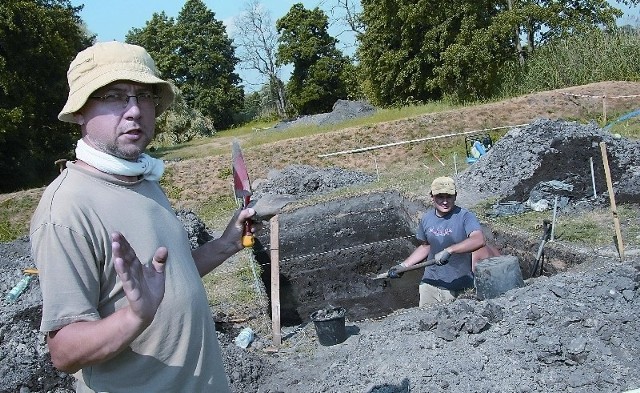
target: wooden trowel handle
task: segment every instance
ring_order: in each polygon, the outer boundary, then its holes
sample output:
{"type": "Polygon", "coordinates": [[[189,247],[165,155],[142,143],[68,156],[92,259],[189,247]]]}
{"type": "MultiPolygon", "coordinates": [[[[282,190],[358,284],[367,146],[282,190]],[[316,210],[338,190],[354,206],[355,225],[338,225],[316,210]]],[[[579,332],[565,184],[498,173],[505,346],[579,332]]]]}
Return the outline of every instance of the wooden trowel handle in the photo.
{"type": "Polygon", "coordinates": [[[251,224],[252,224],[251,220],[247,220],[244,224],[244,227],[242,239],[242,244],[245,248],[252,247],[254,246],[255,240],[253,235],[251,231],[251,224]]]}
{"type": "MultiPolygon", "coordinates": [[[[242,239],[242,245],[246,248],[253,247],[255,242],[254,236],[251,231],[252,221],[251,219],[247,219],[244,224],[242,239]]],[[[244,204],[243,208],[246,208],[250,202],[250,196],[248,195],[244,197],[244,204]]]]}
{"type": "MultiPolygon", "coordinates": [[[[431,259],[408,267],[406,267],[397,269],[397,273],[402,273],[408,271],[417,269],[431,265],[435,264],[435,259],[431,259]]],[[[370,277],[373,279],[384,279],[388,278],[388,272],[386,272],[370,277]]]]}

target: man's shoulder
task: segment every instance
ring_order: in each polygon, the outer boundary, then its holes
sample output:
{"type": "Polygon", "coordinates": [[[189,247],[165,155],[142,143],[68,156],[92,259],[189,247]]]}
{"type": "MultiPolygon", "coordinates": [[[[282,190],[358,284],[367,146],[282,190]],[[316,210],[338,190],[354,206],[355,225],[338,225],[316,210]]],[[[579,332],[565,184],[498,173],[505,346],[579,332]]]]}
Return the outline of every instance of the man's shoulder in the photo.
{"type": "Polygon", "coordinates": [[[453,210],[454,214],[466,215],[470,215],[476,217],[475,213],[472,211],[463,207],[456,205],[455,209],[453,210]]]}

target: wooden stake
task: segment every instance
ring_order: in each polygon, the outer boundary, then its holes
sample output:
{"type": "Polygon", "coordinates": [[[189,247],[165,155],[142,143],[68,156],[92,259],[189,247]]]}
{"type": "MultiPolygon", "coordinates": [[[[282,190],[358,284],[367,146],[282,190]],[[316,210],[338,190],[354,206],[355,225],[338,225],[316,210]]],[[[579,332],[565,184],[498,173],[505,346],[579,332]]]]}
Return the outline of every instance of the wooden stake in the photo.
{"type": "Polygon", "coordinates": [[[593,191],[593,198],[596,199],[597,197],[596,185],[595,180],[594,165],[593,161],[593,157],[590,157],[590,166],[592,183],[593,191]]]}
{"type": "Polygon", "coordinates": [[[615,199],[612,183],[605,142],[600,142],[600,146],[601,150],[607,185],[613,218],[619,254],[621,261],[624,260],[624,251],[620,226],[619,217],[618,217],[615,199]]]}
{"type": "Polygon", "coordinates": [[[554,205],[551,228],[550,240],[549,241],[553,242],[554,240],[555,228],[556,224],[557,212],[558,201],[558,197],[556,194],[555,198],[554,205]]]}
{"type": "Polygon", "coordinates": [[[458,175],[457,162],[457,154],[455,151],[453,154],[453,158],[455,174],[456,176],[458,175]]]}
{"type": "Polygon", "coordinates": [[[276,215],[270,219],[270,248],[271,270],[271,293],[272,315],[272,326],[273,344],[277,347],[281,346],[282,337],[281,332],[280,309],[280,296],[279,292],[280,288],[279,277],[279,222],[278,215],[276,215]]]}

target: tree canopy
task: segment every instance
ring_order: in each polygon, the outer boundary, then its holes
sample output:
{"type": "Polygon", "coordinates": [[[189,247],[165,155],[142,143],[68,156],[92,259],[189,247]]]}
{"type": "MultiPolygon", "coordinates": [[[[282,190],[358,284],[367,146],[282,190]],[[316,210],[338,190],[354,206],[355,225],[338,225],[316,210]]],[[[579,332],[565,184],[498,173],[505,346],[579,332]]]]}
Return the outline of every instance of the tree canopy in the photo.
{"type": "Polygon", "coordinates": [[[68,91],[66,75],[69,64],[79,51],[91,45],[94,37],[87,35],[78,14],[82,7],[73,7],[68,0],[3,0],[0,4],[0,191],[5,192],[42,185],[57,176],[57,169],[53,162],[57,159],[71,157],[75,140],[80,136],[76,126],[58,121],[57,115],[64,105],[68,91]]]}
{"type": "Polygon", "coordinates": [[[505,63],[518,60],[522,63],[537,47],[572,34],[598,28],[614,26],[616,17],[622,14],[604,0],[498,0],[455,0],[444,2],[429,0],[362,0],[362,12],[359,20],[365,28],[358,37],[359,43],[358,55],[366,94],[376,104],[389,105],[440,99],[446,94],[462,101],[490,97],[499,82],[499,70],[505,63]]]}
{"type": "Polygon", "coordinates": [[[221,21],[216,20],[215,15],[201,0],[187,0],[175,21],[162,13],[154,15],[144,28],[131,30],[126,38],[127,42],[138,44],[146,48],[155,60],[164,77],[170,78],[180,90],[186,105],[199,111],[206,116],[210,117],[216,128],[227,128],[235,123],[234,117],[243,107],[243,90],[240,84],[240,78],[235,72],[235,67],[239,60],[236,58],[232,42],[227,35],[225,27],[221,21]]]}
{"type": "Polygon", "coordinates": [[[307,10],[300,2],[293,5],[287,14],[276,22],[276,28],[280,35],[277,56],[278,64],[293,64],[293,73],[287,85],[287,91],[290,103],[294,106],[300,115],[329,112],[336,100],[347,96],[346,86],[342,75],[349,60],[336,48],[337,40],[328,34],[328,16],[318,8],[307,10]]]}
{"type": "Polygon", "coordinates": [[[242,62],[247,69],[255,70],[266,79],[268,88],[265,96],[267,100],[264,106],[266,110],[271,110],[281,117],[285,117],[287,104],[284,84],[280,77],[281,67],[276,61],[277,39],[278,39],[274,24],[269,13],[258,0],[250,0],[245,6],[244,12],[234,21],[237,31],[235,35],[242,62]]]}

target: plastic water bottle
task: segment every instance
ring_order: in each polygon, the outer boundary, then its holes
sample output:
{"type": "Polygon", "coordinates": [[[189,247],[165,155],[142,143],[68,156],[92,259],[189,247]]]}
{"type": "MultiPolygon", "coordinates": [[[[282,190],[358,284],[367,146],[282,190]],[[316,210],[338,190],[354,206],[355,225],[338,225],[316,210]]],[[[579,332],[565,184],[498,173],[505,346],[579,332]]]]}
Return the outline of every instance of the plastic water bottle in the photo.
{"type": "Polygon", "coordinates": [[[32,276],[30,275],[24,275],[22,279],[10,290],[6,296],[6,300],[12,302],[14,301],[22,294],[29,284],[31,280],[32,276]]]}
{"type": "Polygon", "coordinates": [[[253,340],[254,337],[254,333],[250,327],[247,327],[241,330],[241,331],[235,339],[234,341],[236,345],[242,348],[246,349],[253,340]]]}

